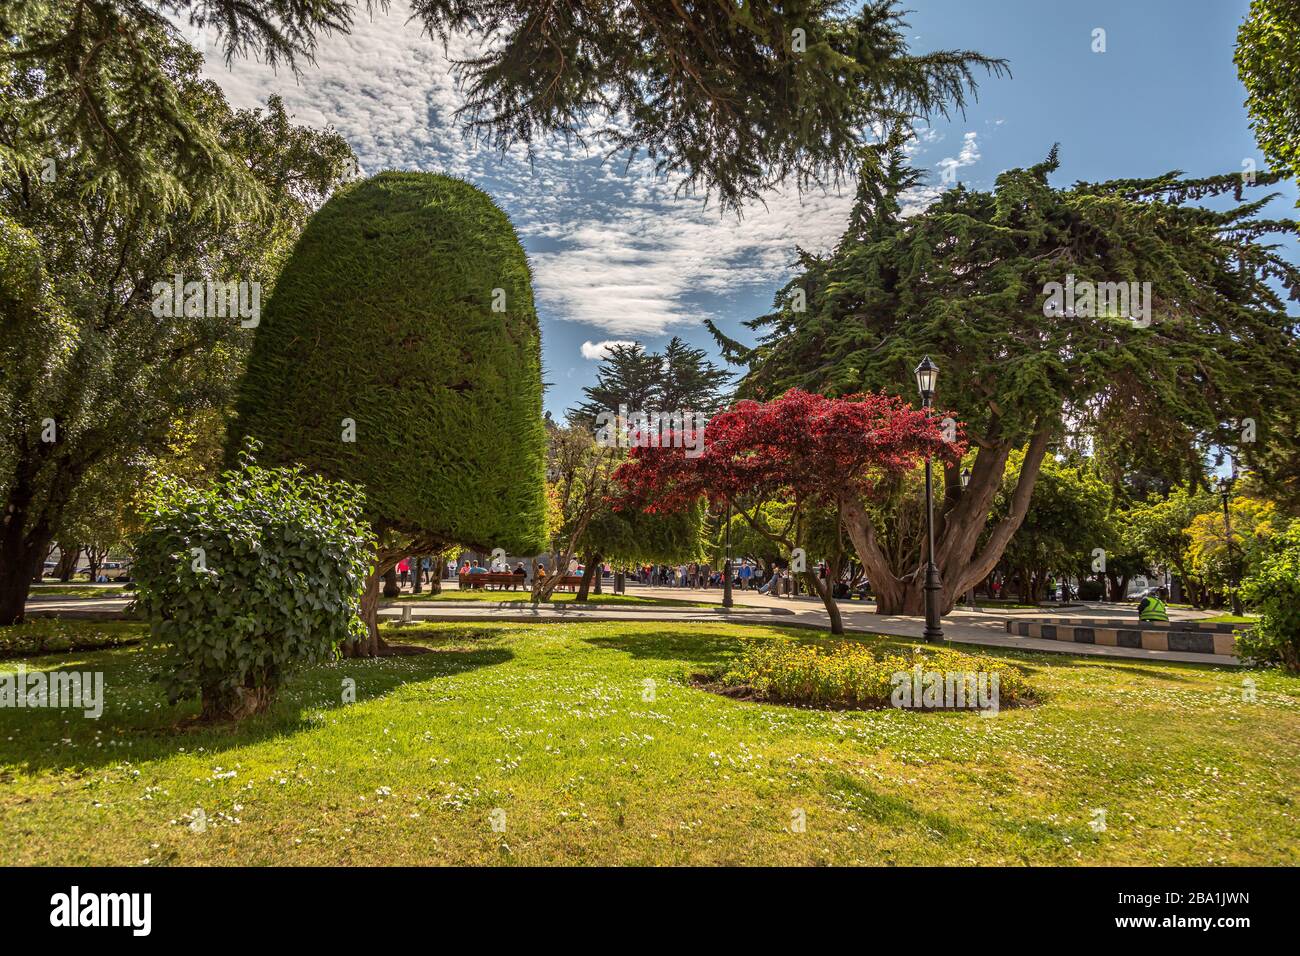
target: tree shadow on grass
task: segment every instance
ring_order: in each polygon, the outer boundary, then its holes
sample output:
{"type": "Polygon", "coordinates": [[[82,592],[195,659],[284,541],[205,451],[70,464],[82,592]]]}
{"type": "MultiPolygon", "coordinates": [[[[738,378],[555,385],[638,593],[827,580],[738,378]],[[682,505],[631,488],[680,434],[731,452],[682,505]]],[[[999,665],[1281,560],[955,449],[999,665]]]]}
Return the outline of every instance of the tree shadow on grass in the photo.
{"type": "Polygon", "coordinates": [[[832,772],[825,776],[825,790],[838,798],[836,802],[847,805],[851,810],[867,820],[896,830],[912,832],[922,830],[929,840],[938,843],[967,839],[970,835],[965,828],[942,814],[917,808],[913,803],[901,797],[876,791],[858,776],[842,772],[832,772]]]}
{"type": "Polygon", "coordinates": [[[1003,657],[1012,660],[1029,673],[1085,667],[1102,671],[1112,671],[1118,674],[1139,676],[1157,680],[1184,683],[1202,683],[1198,678],[1210,672],[1217,665],[1178,661],[1161,662],[1159,667],[1146,666],[1151,662],[1142,659],[1016,651],[1009,653],[996,653],[1001,649],[987,648],[981,651],[989,656],[1003,657]]]}
{"type": "Polygon", "coordinates": [[[291,676],[282,686],[269,711],[236,724],[198,724],[199,702],[191,700],[168,705],[162,685],[152,678],[163,662],[160,651],[135,647],[79,655],[48,668],[49,658],[22,661],[29,672],[41,668],[49,672],[103,672],[103,713],[97,720],[86,716],[83,709],[29,708],[0,708],[0,785],[8,782],[16,772],[85,771],[128,762],[135,765],[185,752],[217,753],[320,728],[321,714],[385,697],[408,685],[442,679],[505,663],[515,656],[507,647],[479,646],[504,633],[504,629],[475,627],[427,636],[408,631],[384,636],[404,642],[417,641],[433,648],[429,654],[363,660],[349,659],[313,666],[291,676]],[[345,690],[355,697],[345,703],[345,690]]]}
{"type": "Polygon", "coordinates": [[[718,665],[726,662],[742,651],[744,643],[741,638],[727,634],[703,632],[685,632],[665,629],[657,631],[638,631],[634,634],[586,637],[581,640],[594,647],[623,652],[636,659],[654,659],[678,661],[698,666],[718,665]]]}
{"type": "Polygon", "coordinates": [[[593,646],[623,651],[635,658],[650,658],[679,661],[702,666],[726,663],[752,642],[782,638],[798,643],[817,644],[822,646],[843,642],[859,643],[873,647],[888,643],[891,639],[885,636],[862,633],[832,634],[828,631],[806,628],[753,623],[754,635],[710,632],[707,624],[692,623],[690,631],[659,630],[651,632],[638,630],[635,634],[587,637],[582,639],[593,646]]]}
{"type": "MultiPolygon", "coordinates": [[[[710,631],[707,624],[691,623],[691,630],[673,630],[666,628],[655,631],[637,630],[634,634],[584,637],[583,641],[593,646],[622,651],[638,659],[650,658],[677,661],[703,666],[725,663],[742,651],[749,643],[777,638],[785,638],[795,642],[824,643],[829,640],[841,640],[830,633],[795,627],[782,627],[765,624],[755,626],[756,633],[752,636],[727,632],[710,631]]],[[[871,643],[869,635],[856,635],[865,639],[865,643],[871,643]]]]}

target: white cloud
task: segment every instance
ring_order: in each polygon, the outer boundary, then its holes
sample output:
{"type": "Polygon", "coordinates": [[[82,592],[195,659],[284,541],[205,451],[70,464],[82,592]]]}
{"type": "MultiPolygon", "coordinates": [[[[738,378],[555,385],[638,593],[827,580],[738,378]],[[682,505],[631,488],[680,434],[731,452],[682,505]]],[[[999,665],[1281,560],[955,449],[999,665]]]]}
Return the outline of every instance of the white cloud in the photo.
{"type": "Polygon", "coordinates": [[[957,180],[957,169],[974,165],[981,157],[977,140],[977,133],[972,131],[964,133],[962,146],[957,157],[946,157],[934,165],[941,171],[941,181],[946,185],[954,184],[957,180]]]}
{"type": "Polygon", "coordinates": [[[608,356],[612,347],[617,346],[631,346],[637,344],[633,341],[623,340],[605,340],[594,343],[588,340],[583,342],[580,348],[581,354],[584,359],[595,361],[602,360],[608,356]]]}
{"type": "MultiPolygon", "coordinates": [[[[478,39],[453,36],[448,49],[420,34],[418,22],[408,22],[409,7],[397,0],[388,13],[358,14],[350,33],[321,36],[314,63],[303,63],[300,77],[250,61],[237,61],[229,71],[218,57],[208,56],[208,70],[236,107],[255,107],[279,91],[296,122],[336,128],[351,144],[365,170],[414,169],[454,173],[482,185],[508,212],[531,253],[539,312],[544,321],[577,321],[618,337],[660,334],[674,326],[698,321],[705,315],[696,296],[725,297],[775,289],[788,280],[797,245],[814,252],[830,248],[843,231],[853,199],[852,182],[837,193],[771,193],[746,209],[743,221],[702,204],[701,199],[674,195],[674,185],[657,178],[645,157],[609,159],[555,139],[536,143],[532,163],[521,149],[503,155],[468,142],[453,115],[464,99],[455,87],[449,62],[482,49],[478,39]]],[[[968,165],[979,158],[974,133],[968,133],[955,165],[968,165]]]]}

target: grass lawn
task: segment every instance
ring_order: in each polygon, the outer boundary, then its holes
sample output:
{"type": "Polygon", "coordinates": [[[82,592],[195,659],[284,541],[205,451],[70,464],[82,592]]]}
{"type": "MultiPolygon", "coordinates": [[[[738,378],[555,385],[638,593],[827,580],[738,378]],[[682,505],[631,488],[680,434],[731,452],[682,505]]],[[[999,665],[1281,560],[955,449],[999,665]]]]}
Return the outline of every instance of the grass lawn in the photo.
{"type": "MultiPolygon", "coordinates": [[[[104,671],[107,703],[98,722],[73,711],[25,709],[4,712],[0,728],[0,841],[7,864],[1014,864],[1300,864],[1300,680],[1276,672],[989,650],[1026,666],[1042,703],[984,718],[971,713],[806,710],[730,699],[689,686],[687,674],[725,662],[747,640],[824,640],[816,632],[725,624],[584,622],[557,624],[431,624],[387,630],[389,639],[425,642],[434,654],[318,666],[293,678],[272,711],[236,729],[187,726],[196,704],[169,706],[150,677],[159,664],[156,652],[141,646],[24,660],[24,666],[104,671]],[[356,703],[340,703],[346,678],[356,681],[356,703]],[[1243,699],[1243,677],[1256,681],[1255,699],[1243,699]],[[490,826],[496,809],[504,811],[504,833],[490,826]],[[791,832],[798,811],[806,816],[806,832],[791,832]]],[[[866,637],[867,643],[904,648],[908,642],[866,637]]]]}
{"type": "MultiPolygon", "coordinates": [[[[529,601],[532,593],[527,590],[444,590],[433,596],[426,591],[420,594],[404,593],[396,598],[385,600],[402,601],[529,601]]],[[[623,594],[601,594],[589,593],[587,604],[696,607],[717,608],[719,603],[714,603],[623,594]]],[[[572,602],[577,595],[572,592],[554,592],[549,600],[553,602],[572,602]]]]}
{"type": "Polygon", "coordinates": [[[103,585],[89,585],[61,584],[57,585],[33,585],[29,595],[31,599],[37,599],[43,596],[61,595],[88,598],[99,598],[117,597],[134,593],[123,586],[103,585]]]}
{"type": "Polygon", "coordinates": [[[1248,615],[1242,616],[1229,613],[1222,613],[1211,617],[1196,619],[1200,623],[1256,623],[1259,617],[1248,615]]]}
{"type": "MultiPolygon", "coordinates": [[[[0,628],[0,667],[4,666],[2,658],[86,651],[136,643],[147,635],[147,627],[141,624],[122,621],[90,621],[35,617],[20,625],[0,628]]],[[[32,667],[52,666],[47,662],[32,667]]]]}

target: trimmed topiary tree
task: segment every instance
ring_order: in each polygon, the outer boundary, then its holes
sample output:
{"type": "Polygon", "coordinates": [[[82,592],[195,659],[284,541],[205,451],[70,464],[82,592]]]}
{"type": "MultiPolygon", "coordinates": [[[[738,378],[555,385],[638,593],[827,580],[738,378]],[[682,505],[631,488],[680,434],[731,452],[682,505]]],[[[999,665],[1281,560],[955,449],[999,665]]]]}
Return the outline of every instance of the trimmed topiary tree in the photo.
{"type": "Polygon", "coordinates": [[[646,564],[676,564],[699,560],[705,551],[704,508],[703,502],[696,502],[678,512],[651,512],[634,509],[618,510],[607,502],[591,520],[583,537],[585,568],[582,583],[575,598],[579,602],[587,600],[591,584],[600,564],[606,560],[625,567],[646,564]]]}
{"type": "Polygon", "coordinates": [[[200,695],[204,719],[238,719],[266,708],[283,678],[295,668],[332,658],[339,646],[365,634],[358,608],[374,545],[363,515],[364,497],[356,487],[301,473],[302,469],[264,469],[254,462],[255,445],[241,453],[239,466],[203,489],[171,477],[162,479],[143,501],[144,528],[136,540],[134,569],[140,604],[150,622],[153,639],[168,647],[168,666],[162,674],[171,702],[200,695]]]}
{"type": "Polygon", "coordinates": [[[453,541],[482,550],[500,546],[513,553],[534,553],[543,547],[545,440],[541,411],[540,339],[528,263],[510,221],[487,195],[463,180],[427,173],[387,172],[341,189],[309,222],[278,281],[257,330],[231,436],[253,435],[265,443],[265,459],[278,463],[300,462],[314,472],[362,485],[377,544],[363,605],[370,638],[350,652],[374,655],[382,649],[376,630],[379,579],[405,554],[438,552],[453,541]]]}

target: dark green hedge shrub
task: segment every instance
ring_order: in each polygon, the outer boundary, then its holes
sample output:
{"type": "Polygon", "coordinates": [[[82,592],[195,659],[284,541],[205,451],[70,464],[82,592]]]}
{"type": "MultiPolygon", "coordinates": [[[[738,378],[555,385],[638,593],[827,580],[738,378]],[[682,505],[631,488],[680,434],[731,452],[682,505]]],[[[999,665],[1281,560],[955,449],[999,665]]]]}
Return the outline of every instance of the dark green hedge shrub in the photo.
{"type": "Polygon", "coordinates": [[[545,437],[541,406],[540,340],[527,259],[508,218],[483,191],[455,178],[425,173],[387,172],[341,189],[311,218],[277,282],[257,329],[231,435],[235,441],[249,434],[264,442],[263,461],[270,464],[302,463],[309,471],[361,485],[367,496],[367,516],[378,531],[406,534],[430,544],[457,542],[481,549],[500,546],[512,553],[535,553],[544,546],[545,437]],[[346,422],[353,423],[355,441],[345,441],[346,422]]]}
{"type": "Polygon", "coordinates": [[[149,620],[153,639],[168,647],[167,670],[161,675],[172,701],[200,695],[205,718],[237,719],[265,708],[283,678],[295,668],[332,658],[341,643],[364,635],[358,604],[371,557],[372,537],[363,517],[364,496],[355,487],[304,474],[301,469],[266,469],[255,464],[255,443],[240,455],[240,465],[205,488],[193,487],[180,480],[165,479],[149,492],[144,511],[145,526],[135,545],[139,605],[149,620]]]}
{"type": "Polygon", "coordinates": [[[1103,598],[1105,591],[1105,587],[1103,583],[1099,581],[1089,579],[1081,582],[1078,589],[1078,599],[1085,601],[1096,601],[1103,598]]]}

